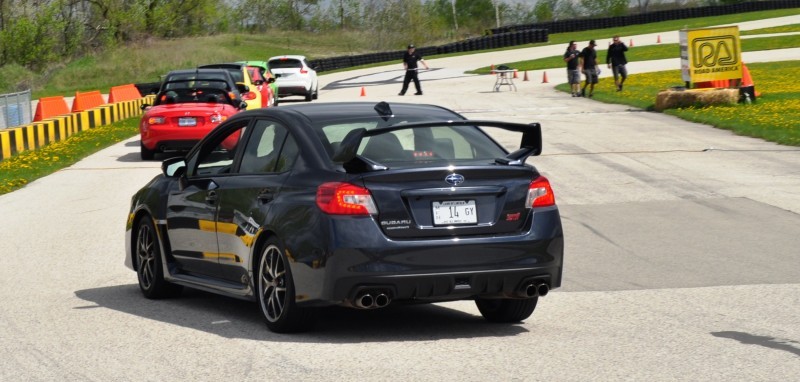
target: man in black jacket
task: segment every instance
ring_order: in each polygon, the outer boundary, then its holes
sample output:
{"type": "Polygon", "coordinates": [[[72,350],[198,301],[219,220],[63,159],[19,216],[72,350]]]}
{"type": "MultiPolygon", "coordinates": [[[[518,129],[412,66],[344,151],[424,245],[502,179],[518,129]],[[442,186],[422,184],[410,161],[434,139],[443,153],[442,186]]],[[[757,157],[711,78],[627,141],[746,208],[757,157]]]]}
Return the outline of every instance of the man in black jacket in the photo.
{"type": "Polygon", "coordinates": [[[609,46],[607,54],[606,62],[608,66],[612,71],[617,89],[617,91],[621,91],[624,83],[627,77],[627,71],[626,67],[627,61],[624,53],[629,49],[620,39],[618,35],[613,36],[613,43],[609,46]]]}
{"type": "Polygon", "coordinates": [[[421,86],[418,77],[418,73],[417,62],[421,62],[426,69],[429,69],[422,56],[415,52],[415,46],[411,43],[404,54],[403,63],[405,71],[405,75],[402,89],[398,95],[403,96],[407,90],[410,82],[413,80],[417,91],[414,95],[422,95],[421,86]]]}

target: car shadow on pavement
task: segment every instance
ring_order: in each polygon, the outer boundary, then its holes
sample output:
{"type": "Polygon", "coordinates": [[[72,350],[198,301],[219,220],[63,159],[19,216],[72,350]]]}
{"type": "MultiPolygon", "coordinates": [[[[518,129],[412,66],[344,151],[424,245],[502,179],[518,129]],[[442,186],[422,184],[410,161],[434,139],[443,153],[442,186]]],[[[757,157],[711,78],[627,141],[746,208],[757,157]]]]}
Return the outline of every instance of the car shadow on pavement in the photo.
{"type": "MultiPolygon", "coordinates": [[[[397,341],[425,341],[445,339],[515,336],[529,331],[520,324],[494,324],[486,322],[480,315],[468,313],[435,304],[389,306],[379,310],[359,310],[337,307],[322,308],[317,311],[319,319],[314,330],[304,333],[290,335],[271,333],[266,326],[255,303],[186,288],[179,297],[161,300],[148,300],[142,296],[137,284],[131,284],[80,290],[75,292],[77,297],[96,304],[101,307],[148,319],[189,328],[228,338],[238,338],[267,341],[314,343],[351,343],[397,341]]],[[[74,309],[86,309],[90,307],[77,307],[74,309]]]]}

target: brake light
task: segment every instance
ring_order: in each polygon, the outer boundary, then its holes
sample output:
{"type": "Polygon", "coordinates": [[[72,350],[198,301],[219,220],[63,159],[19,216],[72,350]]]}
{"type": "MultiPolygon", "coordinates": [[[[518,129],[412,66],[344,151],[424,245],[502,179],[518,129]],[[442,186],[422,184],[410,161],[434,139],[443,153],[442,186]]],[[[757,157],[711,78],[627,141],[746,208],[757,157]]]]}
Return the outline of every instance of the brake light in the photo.
{"type": "Polygon", "coordinates": [[[334,215],[366,215],[377,214],[377,209],[370,193],[368,189],[356,186],[348,183],[334,182],[330,182],[319,185],[316,196],[316,203],[323,212],[334,215]]]}
{"type": "Polygon", "coordinates": [[[155,125],[164,124],[165,122],[165,118],[163,117],[150,117],[148,120],[148,124],[151,125],[155,125]]]}
{"type": "Polygon", "coordinates": [[[227,118],[227,116],[222,115],[218,114],[214,114],[210,116],[210,122],[213,123],[220,123],[226,120],[227,118]]]}
{"type": "Polygon", "coordinates": [[[555,205],[555,197],[553,191],[547,178],[540,176],[530,183],[526,204],[527,208],[545,207],[555,205]]]}
{"type": "Polygon", "coordinates": [[[308,72],[305,68],[301,68],[300,70],[300,74],[307,74],[308,72]]]}

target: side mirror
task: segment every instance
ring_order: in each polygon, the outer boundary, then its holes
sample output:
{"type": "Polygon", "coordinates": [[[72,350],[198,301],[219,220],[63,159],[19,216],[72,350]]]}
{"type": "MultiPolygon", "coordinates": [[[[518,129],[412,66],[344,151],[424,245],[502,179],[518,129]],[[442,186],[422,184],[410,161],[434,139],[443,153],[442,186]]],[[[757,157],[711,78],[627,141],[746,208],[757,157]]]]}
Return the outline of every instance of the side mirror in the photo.
{"type": "Polygon", "coordinates": [[[237,90],[242,94],[244,94],[250,91],[250,90],[249,86],[248,86],[243,83],[236,83],[237,90]]]}
{"type": "Polygon", "coordinates": [[[239,105],[239,109],[242,110],[248,109],[247,108],[247,103],[245,102],[241,102],[239,105]]]}
{"type": "Polygon", "coordinates": [[[168,177],[180,177],[186,173],[186,163],[184,158],[178,157],[173,157],[163,161],[161,166],[163,174],[168,177]]]}
{"type": "Polygon", "coordinates": [[[146,104],[142,104],[140,108],[143,111],[145,111],[151,107],[153,105],[148,104],[144,103],[146,104]]]}
{"type": "Polygon", "coordinates": [[[253,81],[253,84],[257,86],[259,86],[263,84],[265,82],[262,80],[257,80],[253,81]]]}

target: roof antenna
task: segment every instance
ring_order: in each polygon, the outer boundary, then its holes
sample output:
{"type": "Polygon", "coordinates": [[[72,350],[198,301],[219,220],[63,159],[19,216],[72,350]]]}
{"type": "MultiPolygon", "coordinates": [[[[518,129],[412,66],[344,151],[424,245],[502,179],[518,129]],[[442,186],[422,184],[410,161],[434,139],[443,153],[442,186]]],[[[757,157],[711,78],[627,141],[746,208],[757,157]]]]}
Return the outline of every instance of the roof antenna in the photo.
{"type": "Polygon", "coordinates": [[[381,116],[384,121],[388,121],[389,117],[393,117],[393,113],[388,103],[384,101],[381,101],[375,105],[374,110],[381,116]]]}

